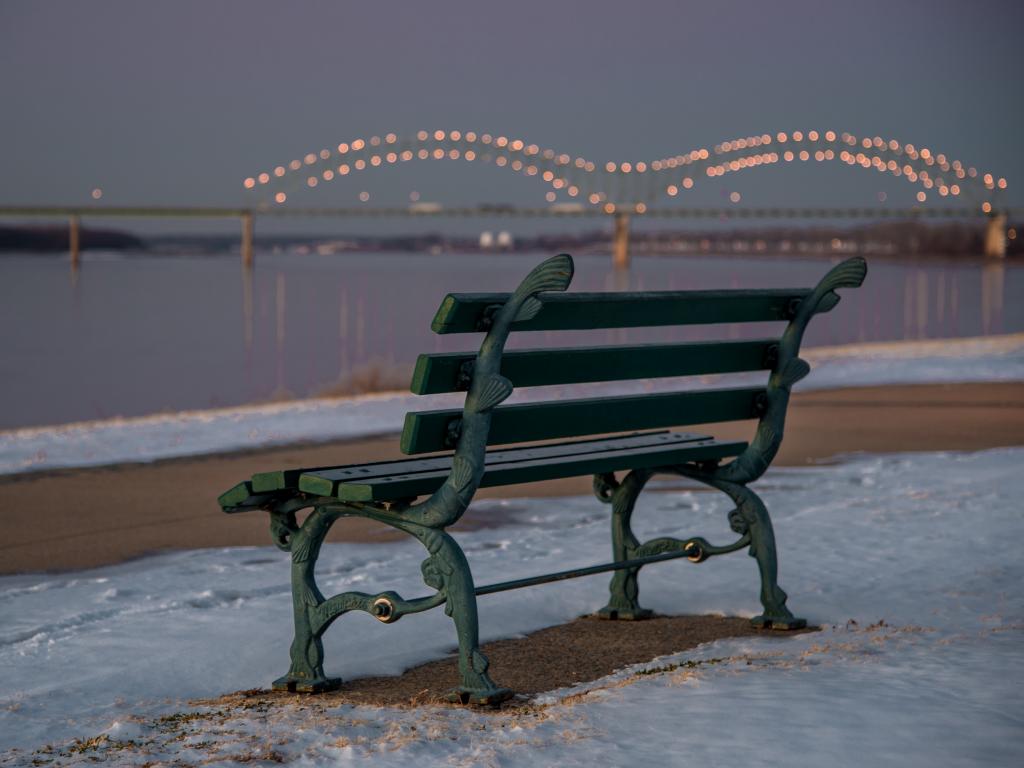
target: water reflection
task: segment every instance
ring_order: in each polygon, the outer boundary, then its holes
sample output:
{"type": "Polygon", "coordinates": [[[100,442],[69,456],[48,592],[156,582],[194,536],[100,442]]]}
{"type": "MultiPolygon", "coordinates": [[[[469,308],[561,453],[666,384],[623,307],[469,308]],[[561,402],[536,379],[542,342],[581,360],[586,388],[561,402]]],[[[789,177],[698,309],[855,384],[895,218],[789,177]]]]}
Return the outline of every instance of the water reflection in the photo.
{"type": "Polygon", "coordinates": [[[981,300],[982,314],[982,334],[998,333],[1002,332],[1002,321],[1005,274],[1005,263],[1002,259],[998,260],[991,259],[982,267],[982,296],[981,300]]]}
{"type": "MultiPolygon", "coordinates": [[[[435,335],[428,326],[446,292],[508,292],[543,255],[439,256],[372,254],[327,257],[261,254],[256,269],[239,271],[237,261],[226,258],[134,258],[95,260],[69,281],[66,261],[11,256],[0,261],[0,300],[10,321],[1,324],[0,428],[235,404],[288,396],[308,396],[336,388],[339,381],[358,377],[399,386],[398,368],[408,370],[420,352],[473,349],[480,340],[474,335],[435,335]]],[[[810,346],[1024,331],[1024,270],[1011,261],[875,261],[863,289],[847,293],[836,310],[814,320],[804,340],[810,346]]],[[[831,265],[822,259],[699,257],[635,259],[630,272],[612,270],[609,257],[579,257],[573,291],[683,290],[811,286],[831,265]]],[[[779,323],[512,334],[509,348],[761,337],[779,332],[779,323]]]]}

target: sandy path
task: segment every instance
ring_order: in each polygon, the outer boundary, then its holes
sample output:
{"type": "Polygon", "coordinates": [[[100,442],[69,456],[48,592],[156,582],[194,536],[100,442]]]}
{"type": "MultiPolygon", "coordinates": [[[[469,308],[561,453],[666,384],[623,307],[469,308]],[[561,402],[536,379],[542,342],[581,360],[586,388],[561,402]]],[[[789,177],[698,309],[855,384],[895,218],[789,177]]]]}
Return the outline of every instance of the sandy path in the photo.
{"type": "MultiPolygon", "coordinates": [[[[357,441],[131,465],[20,475],[0,479],[0,514],[5,534],[0,550],[0,573],[78,569],[118,562],[165,549],[270,544],[264,514],[222,515],[215,499],[224,490],[255,472],[291,467],[355,463],[399,457],[395,436],[357,441]]],[[[978,449],[1024,444],[1024,383],[1001,383],[860,388],[799,393],[792,400],[785,440],[776,464],[797,465],[855,451],[878,452],[978,449]]],[[[482,490],[480,498],[590,494],[589,477],[482,490]]],[[[360,519],[336,525],[332,540],[378,541],[395,537],[391,530],[360,519]]],[[[752,423],[689,428],[724,438],[750,439],[752,423]]],[[[474,516],[472,508],[464,520],[465,525],[496,524],[492,516],[474,516]]]]}

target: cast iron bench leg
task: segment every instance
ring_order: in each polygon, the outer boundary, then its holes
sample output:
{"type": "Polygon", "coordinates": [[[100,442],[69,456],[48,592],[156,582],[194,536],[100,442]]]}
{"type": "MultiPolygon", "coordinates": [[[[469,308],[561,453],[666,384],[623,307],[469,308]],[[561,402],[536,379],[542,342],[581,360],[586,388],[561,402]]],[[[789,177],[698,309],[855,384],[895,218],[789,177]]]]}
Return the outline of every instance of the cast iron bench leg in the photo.
{"type": "MultiPolygon", "coordinates": [[[[293,516],[272,515],[272,532],[279,547],[290,550],[292,556],[291,575],[295,635],[290,650],[291,662],[288,673],[272,683],[275,690],[315,693],[339,689],[341,678],[329,678],[324,673],[322,635],[338,617],[351,610],[370,610],[368,603],[374,596],[354,592],[342,593],[326,600],[315,582],[315,566],[325,535],[339,517],[365,512],[340,505],[314,508],[301,527],[295,525],[293,516]]],[[[430,554],[421,566],[424,582],[445,597],[445,611],[455,623],[459,646],[460,684],[448,695],[451,701],[478,704],[495,704],[513,696],[512,690],[497,686],[487,673],[489,662],[480,650],[476,598],[471,571],[462,550],[451,536],[444,531],[403,520],[366,515],[411,534],[421,541],[430,554]]]]}
{"type": "Polygon", "coordinates": [[[727,493],[736,505],[736,510],[730,514],[730,519],[736,532],[749,534],[751,541],[749,554],[757,560],[761,579],[761,601],[765,612],[751,620],[755,626],[784,630],[806,627],[806,619],[795,617],[786,606],[787,595],[777,584],[777,556],[773,529],[769,514],[763,502],[756,493],[744,485],[711,477],[703,481],[727,493]]]}
{"type": "Polygon", "coordinates": [[[512,690],[496,685],[487,673],[489,662],[479,647],[479,630],[475,589],[471,571],[462,549],[446,531],[403,521],[395,526],[412,534],[422,542],[430,554],[420,565],[424,583],[446,596],[445,613],[450,616],[455,624],[459,646],[459,662],[460,684],[449,693],[448,699],[454,702],[488,705],[500,703],[514,695],[512,690]]]}
{"type": "MultiPolygon", "coordinates": [[[[620,485],[612,475],[595,475],[594,480],[594,491],[599,500],[612,505],[611,525],[612,529],[612,552],[614,561],[623,561],[634,557],[640,545],[630,526],[631,518],[638,496],[653,472],[636,470],[627,474],[620,485]]],[[[653,611],[641,607],[638,602],[638,576],[640,567],[616,570],[610,582],[610,595],[608,604],[597,612],[598,617],[611,620],[641,620],[653,617],[653,611]]]]}
{"type": "Polygon", "coordinates": [[[272,519],[271,530],[280,546],[285,542],[291,553],[291,582],[293,603],[294,637],[290,650],[291,663],[288,673],[273,682],[273,689],[297,692],[316,693],[338,689],[341,684],[340,678],[328,678],[324,673],[322,636],[331,622],[320,620],[320,609],[325,600],[315,581],[316,561],[325,536],[333,523],[340,515],[317,507],[309,515],[300,528],[293,528],[286,542],[279,532],[281,522],[272,519]]]}
{"type": "MultiPolygon", "coordinates": [[[[653,470],[633,470],[619,483],[612,473],[594,476],[594,494],[602,501],[612,505],[612,540],[613,558],[618,561],[675,550],[694,551],[693,562],[703,562],[708,556],[734,551],[749,544],[749,554],[757,560],[761,582],[761,600],[764,612],[751,620],[755,626],[780,630],[797,629],[806,626],[806,621],[793,615],[786,606],[787,595],[777,584],[777,558],[773,528],[768,511],[759,496],[743,484],[724,480],[697,469],[692,470],[682,467],[666,467],[653,470]],[[679,474],[712,486],[729,495],[737,507],[728,514],[731,528],[743,537],[738,542],[722,547],[715,547],[699,537],[686,540],[663,537],[640,544],[629,526],[637,498],[650,478],[660,472],[679,474]]],[[[638,600],[638,576],[640,567],[617,570],[611,579],[609,603],[596,614],[601,618],[616,620],[638,620],[651,617],[653,612],[640,606],[638,600]]]]}

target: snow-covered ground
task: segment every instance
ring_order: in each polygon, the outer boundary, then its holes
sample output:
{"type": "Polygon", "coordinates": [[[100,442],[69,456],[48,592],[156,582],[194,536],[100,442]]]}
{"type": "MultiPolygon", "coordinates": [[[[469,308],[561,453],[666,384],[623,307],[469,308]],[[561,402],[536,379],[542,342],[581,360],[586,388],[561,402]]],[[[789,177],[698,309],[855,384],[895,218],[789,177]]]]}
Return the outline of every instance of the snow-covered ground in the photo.
{"type": "MultiPolygon", "coordinates": [[[[33,760],[112,765],[268,764],[481,765],[937,766],[1018,764],[1024,745],[1024,563],[1021,553],[1024,447],[969,453],[934,453],[861,456],[830,466],[773,469],[757,486],[773,513],[781,557],[781,580],[794,610],[825,629],[775,642],[756,638],[718,642],[644,666],[666,671],[638,676],[634,667],[580,688],[552,692],[535,715],[496,715],[438,706],[414,709],[367,707],[220,711],[184,700],[267,684],[286,669],[290,616],[287,556],[269,547],[180,552],[73,575],[0,578],[0,744],[0,764],[31,765],[33,760]]],[[[607,507],[589,499],[480,501],[468,514],[502,510],[529,524],[481,530],[459,536],[480,582],[514,577],[606,560],[608,548],[607,507]]],[[[385,627],[364,614],[343,617],[326,635],[327,671],[344,675],[398,672],[412,663],[439,656],[455,644],[452,623],[437,609],[385,627]]],[[[737,553],[696,566],[678,561],[646,568],[641,578],[641,601],[660,612],[754,615],[758,610],[756,566],[752,559],[737,553]]],[[[560,622],[604,604],[606,576],[598,576],[480,598],[483,639],[515,635],[560,622]]],[[[393,544],[324,546],[320,570],[323,591],[394,589],[408,598],[426,593],[418,574],[423,552],[413,541],[393,544]]],[[[643,496],[635,521],[641,535],[704,535],[714,542],[729,541],[726,498],[706,491],[674,491],[643,496]]]]}
{"type": "MultiPolygon", "coordinates": [[[[406,411],[460,406],[462,395],[419,397],[408,394],[390,393],[343,399],[324,399],[199,411],[34,428],[0,431],[0,474],[155,460],[305,442],[317,442],[399,431],[406,411]]],[[[802,354],[812,365],[812,374],[797,385],[798,391],[869,385],[985,381],[1024,381],[1024,333],[966,339],[868,344],[805,350],[802,354]]],[[[591,395],[719,386],[740,386],[765,380],[765,374],[654,380],[587,387],[591,395]]],[[[510,402],[558,396],[558,388],[517,391],[510,402]]]]}

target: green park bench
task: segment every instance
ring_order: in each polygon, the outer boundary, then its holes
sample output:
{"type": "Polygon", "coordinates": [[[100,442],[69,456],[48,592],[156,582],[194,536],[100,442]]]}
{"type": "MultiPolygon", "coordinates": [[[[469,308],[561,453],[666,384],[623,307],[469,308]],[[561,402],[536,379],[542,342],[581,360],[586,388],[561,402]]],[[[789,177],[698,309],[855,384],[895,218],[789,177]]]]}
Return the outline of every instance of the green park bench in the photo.
{"type": "Polygon", "coordinates": [[[598,614],[609,619],[644,619],[652,614],[638,604],[638,573],[644,565],[682,557],[698,563],[716,555],[747,549],[760,568],[762,614],[752,620],[759,628],[796,629],[806,625],[786,608],[786,595],[777,583],[777,558],[772,524],[764,503],[748,486],[765,472],[780,446],[791,386],[810,371],[798,354],[805,328],[816,313],[829,311],[840,301],[835,289],[860,286],[866,274],[866,261],[854,257],[837,265],[812,289],[565,293],[575,270],[571,256],[561,254],[538,265],[513,293],[446,295],[431,325],[435,333],[485,333],[479,352],[422,354],[416,364],[411,390],[417,394],[466,391],[464,409],[413,411],[406,416],[400,449],[408,455],[445,451],[442,455],[348,466],[292,469],[255,475],[218,498],[224,512],[267,511],[275,545],[290,553],[295,635],[288,674],[274,682],[274,689],[315,693],[338,688],[341,680],[324,675],[322,635],[333,621],[350,610],[366,611],[384,623],[442,605],[454,621],[458,637],[460,680],[449,699],[465,703],[496,704],[513,693],[492,681],[478,641],[477,596],[605,571],[613,572],[609,602],[598,614]],[[447,529],[461,518],[479,487],[506,485],[592,474],[596,497],[611,506],[612,563],[477,587],[463,551],[447,529]],[[347,516],[367,517],[408,533],[422,542],[428,554],[421,567],[424,582],[435,591],[429,596],[407,599],[391,591],[376,593],[346,592],[325,599],[315,582],[315,564],[324,538],[334,521],[347,516]],[[735,505],[727,517],[737,539],[717,546],[700,537],[658,538],[640,543],[631,530],[630,521],[636,499],[652,475],[664,473],[683,476],[725,492],[735,505]],[[786,321],[782,337],[752,340],[502,351],[510,332],[786,321]],[[518,387],[759,371],[769,371],[767,385],[499,405],[518,387]],[[669,427],[758,419],[751,443],[665,430],[669,427]],[[311,509],[300,526],[295,513],[311,509]]]}

